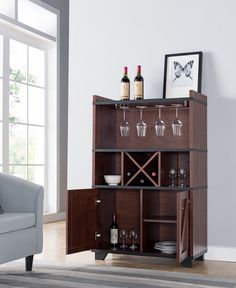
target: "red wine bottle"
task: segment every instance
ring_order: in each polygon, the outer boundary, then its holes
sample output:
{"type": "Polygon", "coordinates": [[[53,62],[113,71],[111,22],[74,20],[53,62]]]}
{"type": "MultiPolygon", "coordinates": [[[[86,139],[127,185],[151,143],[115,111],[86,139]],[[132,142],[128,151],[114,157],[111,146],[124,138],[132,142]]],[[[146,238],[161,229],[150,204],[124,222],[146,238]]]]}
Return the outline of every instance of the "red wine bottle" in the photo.
{"type": "Polygon", "coordinates": [[[128,67],[124,67],[124,75],[122,79],[121,80],[121,100],[129,100],[130,98],[130,81],[128,77],[128,67]]]}
{"type": "Polygon", "coordinates": [[[134,79],[134,99],[136,100],[140,100],[144,99],[144,80],[141,74],[141,65],[138,65],[137,68],[137,74],[135,78],[134,79]]]}
{"type": "Polygon", "coordinates": [[[118,225],[116,221],[116,215],[114,212],[112,215],[112,223],[110,227],[110,243],[115,247],[118,243],[118,225]]]}
{"type": "Polygon", "coordinates": [[[151,173],[151,175],[153,178],[157,176],[157,172],[153,170],[151,173]]]}

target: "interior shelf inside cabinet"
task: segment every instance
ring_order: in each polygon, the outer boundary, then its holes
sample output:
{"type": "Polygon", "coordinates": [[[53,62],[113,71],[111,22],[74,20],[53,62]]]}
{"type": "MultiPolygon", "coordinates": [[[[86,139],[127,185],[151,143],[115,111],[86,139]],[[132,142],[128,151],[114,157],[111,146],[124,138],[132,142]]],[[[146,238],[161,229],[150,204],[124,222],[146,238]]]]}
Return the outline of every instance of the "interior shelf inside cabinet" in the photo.
{"type": "MultiPolygon", "coordinates": [[[[183,104],[185,100],[175,100],[172,104],[170,100],[166,101],[171,104],[162,110],[162,119],[166,124],[167,128],[163,137],[157,137],[155,133],[155,123],[158,118],[158,111],[154,104],[157,99],[154,101],[144,101],[144,104],[148,109],[143,111],[143,119],[147,126],[147,133],[146,137],[137,137],[136,125],[140,119],[140,115],[139,110],[136,106],[139,106],[138,102],[133,102],[135,105],[136,109],[128,109],[126,113],[126,120],[128,121],[130,128],[130,134],[127,138],[120,135],[120,124],[123,119],[123,113],[122,109],[116,109],[115,101],[107,101],[112,105],[96,105],[95,108],[96,112],[95,117],[95,130],[96,140],[94,143],[94,149],[130,149],[134,148],[139,149],[154,149],[157,147],[160,149],[189,149],[189,106],[179,108],[178,117],[181,122],[182,122],[183,126],[182,136],[180,137],[173,136],[171,124],[175,118],[175,110],[173,106],[171,106],[175,101],[180,102],[183,104]],[[149,109],[150,105],[156,109],[149,109]]],[[[132,105],[131,101],[129,101],[129,105],[132,105]]],[[[185,101],[189,102],[189,99],[185,101]]]]}
{"type": "Polygon", "coordinates": [[[94,179],[95,185],[107,185],[106,181],[105,183],[104,175],[121,175],[121,156],[119,152],[110,153],[102,152],[100,153],[95,153],[95,168],[94,179]]]}
{"type": "Polygon", "coordinates": [[[176,216],[157,216],[155,217],[145,218],[144,217],[143,222],[152,223],[177,223],[177,221],[176,216]]]}
{"type": "Polygon", "coordinates": [[[176,242],[176,225],[174,222],[173,224],[167,223],[161,223],[146,222],[143,226],[143,252],[147,252],[160,253],[159,250],[154,249],[154,247],[157,242],[166,241],[172,241],[176,242]]]}
{"type": "Polygon", "coordinates": [[[179,187],[189,187],[189,152],[181,152],[177,151],[175,152],[161,152],[162,163],[161,168],[161,185],[165,187],[172,186],[174,187],[172,188],[179,187]],[[171,168],[175,170],[175,177],[173,178],[170,177],[170,172],[171,168]],[[185,176],[181,177],[180,176],[180,169],[185,172],[185,176]]]}
{"type": "Polygon", "coordinates": [[[177,213],[176,208],[176,193],[172,191],[163,191],[147,190],[143,190],[142,196],[143,206],[143,216],[144,222],[157,223],[176,223],[176,217],[177,213]]]}

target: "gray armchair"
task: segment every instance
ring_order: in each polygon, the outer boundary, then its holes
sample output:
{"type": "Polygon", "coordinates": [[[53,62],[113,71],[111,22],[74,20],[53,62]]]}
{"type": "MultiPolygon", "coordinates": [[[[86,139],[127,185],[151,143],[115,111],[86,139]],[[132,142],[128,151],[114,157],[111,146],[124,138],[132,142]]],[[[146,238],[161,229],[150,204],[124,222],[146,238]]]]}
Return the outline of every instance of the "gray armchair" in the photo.
{"type": "Polygon", "coordinates": [[[5,213],[0,214],[0,264],[25,257],[26,268],[27,272],[32,270],[33,259],[33,255],[42,252],[43,240],[42,222],[43,214],[43,195],[44,191],[43,187],[21,179],[13,176],[2,173],[0,173],[0,204],[5,213]]]}

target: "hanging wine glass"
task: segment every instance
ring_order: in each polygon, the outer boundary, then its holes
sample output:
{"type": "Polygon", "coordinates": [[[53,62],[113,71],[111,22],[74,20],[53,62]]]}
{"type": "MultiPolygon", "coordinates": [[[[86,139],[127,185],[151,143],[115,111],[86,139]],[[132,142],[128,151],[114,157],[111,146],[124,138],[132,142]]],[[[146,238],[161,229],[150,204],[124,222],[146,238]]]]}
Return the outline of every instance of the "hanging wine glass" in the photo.
{"type": "Polygon", "coordinates": [[[154,105],[160,109],[158,109],[159,111],[159,115],[158,119],[155,124],[155,131],[157,136],[164,136],[164,133],[166,126],[163,120],[161,120],[161,108],[166,107],[163,105],[154,105]]]}
{"type": "Polygon", "coordinates": [[[147,124],[143,121],[142,116],[143,107],[144,108],[147,106],[137,106],[140,110],[140,120],[136,125],[137,133],[138,137],[145,137],[146,135],[147,128],[147,124]]]}
{"type": "Polygon", "coordinates": [[[180,104],[174,104],[172,105],[176,107],[176,118],[172,123],[172,127],[173,135],[176,136],[181,136],[182,134],[182,128],[183,124],[182,123],[178,118],[178,108],[183,105],[180,104]]]}
{"type": "Polygon", "coordinates": [[[126,116],[125,112],[126,112],[125,110],[129,107],[124,107],[126,106],[122,107],[123,111],[123,119],[121,123],[120,124],[120,133],[122,137],[126,137],[129,136],[130,128],[129,124],[126,120],[126,116]]]}

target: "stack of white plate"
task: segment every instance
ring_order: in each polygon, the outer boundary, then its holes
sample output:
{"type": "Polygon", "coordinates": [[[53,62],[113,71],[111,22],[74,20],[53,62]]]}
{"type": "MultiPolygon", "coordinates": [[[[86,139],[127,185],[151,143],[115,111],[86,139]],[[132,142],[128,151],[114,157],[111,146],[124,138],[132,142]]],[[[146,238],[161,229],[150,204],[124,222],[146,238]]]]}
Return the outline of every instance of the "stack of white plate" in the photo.
{"type": "Polygon", "coordinates": [[[161,251],[163,253],[168,254],[172,254],[176,253],[176,241],[163,241],[159,242],[156,242],[154,246],[154,249],[161,251]]]}

